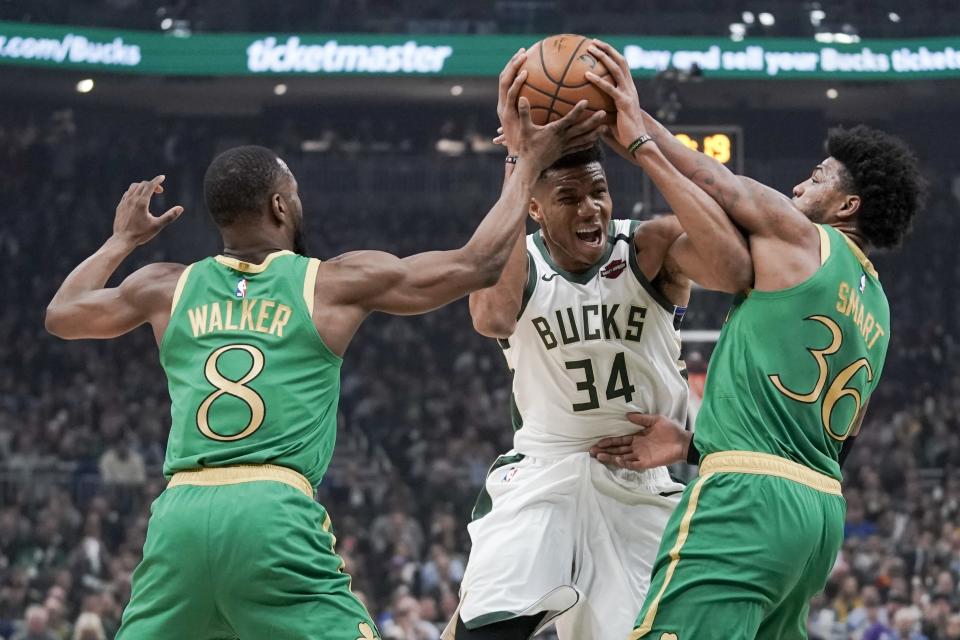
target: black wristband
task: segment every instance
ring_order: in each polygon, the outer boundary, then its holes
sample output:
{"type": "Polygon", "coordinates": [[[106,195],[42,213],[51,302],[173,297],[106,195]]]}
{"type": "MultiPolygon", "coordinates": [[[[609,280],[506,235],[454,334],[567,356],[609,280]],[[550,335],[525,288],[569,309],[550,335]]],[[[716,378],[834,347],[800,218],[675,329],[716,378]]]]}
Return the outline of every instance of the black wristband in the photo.
{"type": "Polygon", "coordinates": [[[627,147],[627,151],[629,155],[633,156],[638,149],[644,144],[655,140],[652,137],[646,134],[639,137],[635,140],[627,147]]]}
{"type": "Polygon", "coordinates": [[[691,465],[699,465],[701,457],[701,455],[694,442],[693,437],[691,437],[687,453],[686,462],[691,465]]]}

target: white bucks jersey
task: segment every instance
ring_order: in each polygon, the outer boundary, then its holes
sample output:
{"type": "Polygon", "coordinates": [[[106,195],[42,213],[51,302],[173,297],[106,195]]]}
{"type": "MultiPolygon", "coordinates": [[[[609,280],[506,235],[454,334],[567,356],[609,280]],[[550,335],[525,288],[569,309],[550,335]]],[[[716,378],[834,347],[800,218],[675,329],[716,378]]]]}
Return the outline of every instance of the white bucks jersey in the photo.
{"type": "Polygon", "coordinates": [[[646,280],[637,263],[633,235],[638,223],[627,220],[611,221],[604,258],[584,273],[568,273],[557,266],[549,255],[539,231],[527,237],[529,273],[517,326],[510,339],[499,341],[513,374],[515,450],[528,455],[548,457],[586,451],[601,438],[637,432],[638,428],[626,420],[627,411],[666,415],[684,425],[686,417],[688,390],[680,357],[679,322],[685,309],[674,306],[646,280]]]}

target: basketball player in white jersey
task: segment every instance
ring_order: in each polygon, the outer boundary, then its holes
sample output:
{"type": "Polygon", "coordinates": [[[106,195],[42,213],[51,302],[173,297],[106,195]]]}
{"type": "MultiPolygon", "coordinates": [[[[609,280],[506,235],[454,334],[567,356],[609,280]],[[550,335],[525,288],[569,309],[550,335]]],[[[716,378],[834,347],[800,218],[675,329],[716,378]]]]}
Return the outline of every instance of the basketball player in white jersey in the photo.
{"type": "MultiPolygon", "coordinates": [[[[625,637],[633,627],[637,603],[644,597],[661,535],[683,489],[663,467],[636,473],[607,466],[590,457],[589,450],[602,437],[636,432],[624,414],[635,411],[667,415],[682,424],[686,419],[687,398],[678,327],[689,298],[691,278],[707,288],[733,292],[749,287],[753,277],[746,243],[716,202],[669,165],[656,184],[674,210],[705,210],[697,218],[709,231],[710,242],[692,243],[673,216],[646,222],[613,219],[600,147],[566,156],[545,170],[533,189],[528,212],[541,229],[526,238],[522,227],[517,228],[518,241],[497,286],[470,295],[470,310],[476,330],[499,340],[513,375],[514,449],[494,461],[468,527],[473,546],[461,589],[460,609],[444,633],[445,640],[525,640],[555,618],[560,640],[603,640],[625,637]]],[[[511,86],[523,58],[501,76],[498,110],[509,146],[511,86]]]]}

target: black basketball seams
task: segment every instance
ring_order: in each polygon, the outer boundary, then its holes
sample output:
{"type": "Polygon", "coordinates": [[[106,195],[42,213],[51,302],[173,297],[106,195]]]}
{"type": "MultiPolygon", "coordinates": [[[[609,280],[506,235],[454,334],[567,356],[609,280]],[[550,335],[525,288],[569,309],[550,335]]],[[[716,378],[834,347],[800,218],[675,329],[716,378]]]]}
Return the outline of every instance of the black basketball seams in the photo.
{"type": "MultiPolygon", "coordinates": [[[[576,85],[562,83],[560,88],[569,88],[573,89],[577,88],[581,88],[593,84],[588,80],[584,82],[576,85]]],[[[596,75],[602,78],[611,74],[606,69],[601,62],[601,66],[604,72],[605,73],[596,73],[596,75]]]]}
{"type": "Polygon", "coordinates": [[[550,75],[548,67],[545,61],[544,54],[544,44],[545,40],[540,42],[539,50],[539,54],[541,63],[541,67],[545,75],[548,79],[556,84],[561,83],[555,79],[550,75]]]}
{"type": "MultiPolygon", "coordinates": [[[[552,96],[549,107],[552,111],[554,105],[559,98],[559,91],[564,88],[563,81],[565,77],[577,56],[580,49],[587,40],[587,38],[583,37],[569,58],[559,81],[554,81],[556,84],[556,88],[552,96]]],[[[541,62],[546,75],[546,67],[543,60],[543,42],[541,42],[541,62]]]]}
{"type": "Polygon", "coordinates": [[[532,90],[545,96],[573,107],[576,103],[566,99],[562,98],[547,90],[542,89],[533,85],[528,82],[525,82],[525,86],[532,90]]]}

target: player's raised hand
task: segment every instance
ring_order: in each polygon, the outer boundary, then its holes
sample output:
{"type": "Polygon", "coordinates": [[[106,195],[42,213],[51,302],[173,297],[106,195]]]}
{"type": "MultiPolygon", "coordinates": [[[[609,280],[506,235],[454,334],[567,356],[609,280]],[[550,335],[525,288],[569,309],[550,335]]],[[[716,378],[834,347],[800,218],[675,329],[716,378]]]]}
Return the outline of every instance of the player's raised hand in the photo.
{"type": "MultiPolygon", "coordinates": [[[[526,79],[527,71],[520,71],[527,58],[526,50],[521,47],[500,73],[498,85],[498,92],[497,115],[501,124],[497,132],[504,134],[505,119],[509,124],[512,131],[516,132],[519,123],[516,117],[517,113],[515,108],[519,91],[526,79]]],[[[506,141],[506,136],[502,135],[502,144],[507,145],[509,153],[513,153],[506,141]]]]}
{"type": "Polygon", "coordinates": [[[628,413],[627,417],[629,421],[644,429],[635,434],[601,439],[589,452],[601,462],[633,470],[643,470],[671,464],[685,460],[691,436],[683,427],[664,416],[635,413],[628,413]]]}
{"type": "Polygon", "coordinates": [[[149,206],[152,195],[164,192],[162,185],[165,175],[160,175],[149,181],[132,183],[117,206],[113,229],[114,236],[134,245],[141,245],[149,241],[181,215],[184,209],[178,205],[171,208],[158,217],[150,213],[149,206]]]}
{"type": "Polygon", "coordinates": [[[520,96],[514,108],[507,107],[508,116],[506,121],[511,121],[515,117],[518,124],[515,136],[510,131],[510,125],[504,122],[505,135],[522,160],[542,170],[564,155],[588,148],[601,136],[605,129],[603,122],[606,115],[604,111],[598,111],[586,119],[581,120],[588,105],[587,100],[582,100],[560,119],[543,126],[535,125],[531,120],[529,100],[520,96]]]}
{"type": "Polygon", "coordinates": [[[647,134],[642,117],[642,112],[636,87],[626,60],[614,47],[596,38],[587,50],[605,65],[611,74],[607,77],[601,77],[589,71],[585,75],[586,79],[614,99],[617,112],[615,134],[616,139],[624,149],[641,136],[647,134]]]}

